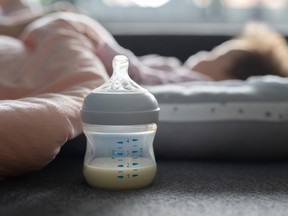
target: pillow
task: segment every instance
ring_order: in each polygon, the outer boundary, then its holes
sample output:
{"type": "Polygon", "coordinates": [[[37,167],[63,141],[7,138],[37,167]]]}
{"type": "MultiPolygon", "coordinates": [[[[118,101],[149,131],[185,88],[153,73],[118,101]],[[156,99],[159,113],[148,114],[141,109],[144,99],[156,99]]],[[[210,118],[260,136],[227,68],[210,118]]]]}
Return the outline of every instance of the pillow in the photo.
{"type": "Polygon", "coordinates": [[[259,159],[286,158],[288,154],[288,134],[286,130],[288,129],[288,78],[283,78],[275,76],[263,76],[261,77],[252,77],[245,81],[233,80],[217,82],[209,81],[202,82],[198,81],[186,83],[170,84],[155,86],[145,86],[158,100],[160,108],[160,116],[156,135],[154,145],[156,157],[167,158],[197,159],[201,158],[218,159],[259,159]]]}

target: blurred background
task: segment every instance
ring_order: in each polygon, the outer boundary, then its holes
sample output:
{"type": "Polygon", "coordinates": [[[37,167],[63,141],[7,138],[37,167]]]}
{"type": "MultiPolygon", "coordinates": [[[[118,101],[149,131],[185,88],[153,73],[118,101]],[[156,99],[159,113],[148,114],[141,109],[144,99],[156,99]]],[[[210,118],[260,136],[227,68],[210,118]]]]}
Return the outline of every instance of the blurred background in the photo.
{"type": "MultiPolygon", "coordinates": [[[[236,34],[241,28],[243,23],[254,20],[266,22],[274,26],[282,32],[287,33],[285,27],[286,21],[288,17],[287,8],[288,0],[69,0],[69,2],[86,11],[91,16],[97,19],[114,34],[207,34],[223,34],[224,31],[227,34],[236,34]]],[[[48,5],[58,0],[22,0],[31,5],[48,5]]]]}
{"type": "MultiPolygon", "coordinates": [[[[287,25],[288,15],[288,0],[65,0],[81,9],[81,11],[96,19],[110,31],[121,45],[131,50],[138,55],[142,55],[152,53],[156,53],[167,56],[176,56],[183,61],[192,54],[200,50],[209,50],[215,46],[228,39],[240,32],[244,24],[250,21],[259,21],[267,23],[282,34],[287,35],[288,31],[287,25]]],[[[22,0],[33,7],[44,7],[60,1],[57,0],[22,0]]]]}

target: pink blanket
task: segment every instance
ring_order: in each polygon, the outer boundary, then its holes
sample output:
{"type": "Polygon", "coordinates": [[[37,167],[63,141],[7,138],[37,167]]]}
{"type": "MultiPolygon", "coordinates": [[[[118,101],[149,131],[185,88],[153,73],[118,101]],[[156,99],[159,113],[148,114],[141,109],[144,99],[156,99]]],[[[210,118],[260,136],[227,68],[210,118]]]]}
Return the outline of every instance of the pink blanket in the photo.
{"type": "Polygon", "coordinates": [[[178,60],[156,56],[139,60],[130,52],[120,47],[109,33],[99,24],[93,20],[83,15],[68,13],[58,13],[40,19],[28,26],[19,40],[2,36],[0,38],[0,154],[0,178],[6,176],[17,175],[28,171],[40,169],[52,160],[66,141],[80,134],[82,130],[79,114],[84,97],[92,90],[104,82],[112,74],[111,67],[112,58],[117,54],[126,54],[131,61],[130,74],[137,82],[147,84],[155,84],[202,79],[206,78],[196,73],[192,74],[190,70],[181,66],[178,60]]]}

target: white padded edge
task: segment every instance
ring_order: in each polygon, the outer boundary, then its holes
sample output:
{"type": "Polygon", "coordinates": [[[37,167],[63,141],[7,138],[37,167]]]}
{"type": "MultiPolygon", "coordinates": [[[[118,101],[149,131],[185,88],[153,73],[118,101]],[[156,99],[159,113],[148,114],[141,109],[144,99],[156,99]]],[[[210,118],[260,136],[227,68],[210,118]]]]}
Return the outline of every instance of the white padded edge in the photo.
{"type": "Polygon", "coordinates": [[[277,122],[283,122],[288,121],[288,102],[251,102],[247,103],[243,102],[235,102],[231,103],[227,103],[223,104],[219,103],[183,104],[159,104],[160,108],[160,116],[159,118],[160,122],[200,122],[223,121],[254,121],[277,122]]]}

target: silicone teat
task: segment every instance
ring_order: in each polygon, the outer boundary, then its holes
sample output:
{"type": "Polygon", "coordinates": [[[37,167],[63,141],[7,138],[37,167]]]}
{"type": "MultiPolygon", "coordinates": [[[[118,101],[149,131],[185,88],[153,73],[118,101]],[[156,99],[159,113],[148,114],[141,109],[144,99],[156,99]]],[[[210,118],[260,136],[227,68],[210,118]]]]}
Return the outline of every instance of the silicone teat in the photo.
{"type": "Polygon", "coordinates": [[[111,92],[115,93],[118,92],[124,93],[123,92],[131,93],[136,92],[144,92],[148,91],[140,86],[129,77],[128,73],[129,61],[127,57],[123,55],[118,55],[116,56],[115,56],[112,63],[113,69],[113,73],[111,77],[108,81],[98,88],[93,91],[94,92],[107,92],[107,93],[111,92]]]}

